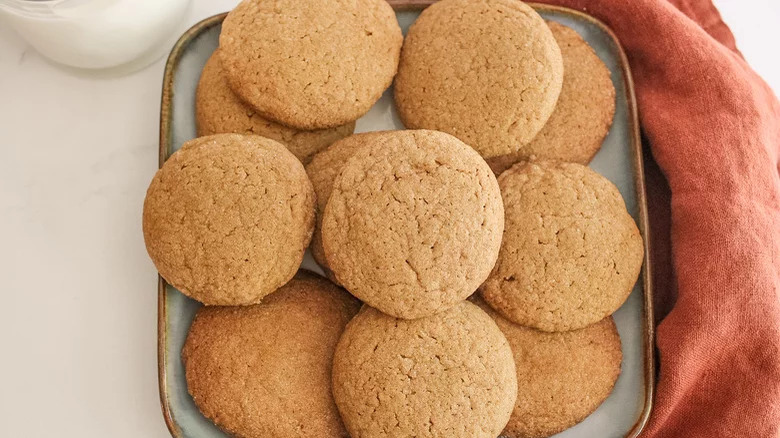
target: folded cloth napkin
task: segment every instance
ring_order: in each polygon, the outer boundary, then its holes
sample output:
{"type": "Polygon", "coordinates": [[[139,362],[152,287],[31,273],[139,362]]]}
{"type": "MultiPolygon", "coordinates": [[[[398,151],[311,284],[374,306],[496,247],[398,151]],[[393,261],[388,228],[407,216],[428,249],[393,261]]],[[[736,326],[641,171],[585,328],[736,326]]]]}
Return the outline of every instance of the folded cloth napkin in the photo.
{"type": "Polygon", "coordinates": [[[654,172],[654,162],[647,165],[654,255],[657,309],[667,312],[656,330],[660,369],[653,413],[642,437],[780,437],[780,104],[770,89],[746,63],[736,48],[733,36],[709,0],[545,0],[551,3],[582,10],[602,20],[616,33],[628,55],[636,87],[642,129],[655,161],[668,182],[654,172]],[[657,257],[668,250],[671,257],[657,257]]]}

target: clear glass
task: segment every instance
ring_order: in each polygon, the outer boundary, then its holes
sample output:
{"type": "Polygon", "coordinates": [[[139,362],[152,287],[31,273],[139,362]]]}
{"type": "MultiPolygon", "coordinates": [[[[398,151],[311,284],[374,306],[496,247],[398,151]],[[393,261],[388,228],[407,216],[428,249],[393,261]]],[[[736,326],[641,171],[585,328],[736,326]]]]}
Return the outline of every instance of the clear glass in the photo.
{"type": "Polygon", "coordinates": [[[181,30],[180,26],[191,0],[0,0],[0,22],[9,24],[32,46],[44,56],[58,63],[82,69],[114,69],[123,67],[127,70],[139,69],[157,59],[170,49],[170,43],[181,30]]]}

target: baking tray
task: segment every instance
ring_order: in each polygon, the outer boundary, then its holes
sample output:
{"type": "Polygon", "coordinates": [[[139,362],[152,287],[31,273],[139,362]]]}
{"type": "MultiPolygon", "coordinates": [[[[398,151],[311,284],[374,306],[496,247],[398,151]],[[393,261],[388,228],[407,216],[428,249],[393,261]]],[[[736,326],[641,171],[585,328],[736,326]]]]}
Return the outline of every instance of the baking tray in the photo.
{"type": "MultiPolygon", "coordinates": [[[[644,427],[651,411],[654,387],[654,334],[649,251],[648,219],[637,111],[631,76],[627,59],[616,37],[603,23],[583,13],[566,8],[537,4],[530,4],[546,19],[556,21],[573,28],[590,44],[609,69],[616,92],[616,109],[614,123],[601,149],[589,166],[615,183],[625,200],[627,208],[639,225],[645,244],[645,261],[640,279],[626,302],[614,315],[623,345],[622,371],[612,394],[596,411],[580,424],[555,436],[559,438],[598,437],[636,437],[644,427]]],[[[186,297],[160,278],[158,288],[158,357],[160,398],[164,419],[174,438],[222,438],[227,436],[199,413],[187,391],[180,353],[189,325],[200,304],[186,297]]],[[[182,35],[171,52],[165,68],[162,96],[159,159],[160,165],[186,141],[195,137],[194,99],[195,91],[202,67],[217,45],[222,21],[226,14],[220,14],[201,21],[182,35]]],[[[393,106],[392,90],[388,90],[366,115],[357,121],[356,132],[403,128],[393,106]]],[[[391,0],[404,34],[419,14],[433,0],[391,0]]],[[[307,251],[302,267],[322,273],[307,251]]]]}

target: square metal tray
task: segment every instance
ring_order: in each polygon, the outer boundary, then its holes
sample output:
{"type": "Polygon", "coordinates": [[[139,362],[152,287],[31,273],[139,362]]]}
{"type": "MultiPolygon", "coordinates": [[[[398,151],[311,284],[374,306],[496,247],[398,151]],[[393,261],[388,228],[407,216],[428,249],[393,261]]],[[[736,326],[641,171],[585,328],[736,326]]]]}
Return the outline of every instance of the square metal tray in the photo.
{"type": "MultiPolygon", "coordinates": [[[[654,333],[650,278],[648,220],[637,111],[631,76],[626,56],[613,33],[601,22],[583,13],[565,8],[531,4],[545,19],[557,21],[574,29],[590,44],[609,69],[616,92],[616,111],[613,125],[601,149],[589,166],[616,184],[625,200],[628,210],[637,222],[645,240],[645,260],[641,276],[627,301],[614,315],[622,341],[623,355],[622,371],[612,394],[596,411],[581,423],[557,435],[558,438],[595,437],[636,437],[644,427],[651,411],[654,386],[654,333]]],[[[180,354],[191,321],[200,304],[186,297],[160,278],[158,290],[158,355],[160,400],[165,421],[172,435],[177,438],[223,438],[227,436],[199,413],[187,391],[180,354]]],[[[218,36],[225,13],[203,20],[184,33],[172,50],[165,69],[162,95],[160,141],[160,165],[186,141],[195,137],[194,99],[196,86],[203,66],[218,44],[218,36]]],[[[394,108],[391,88],[357,123],[356,132],[403,128],[394,108]]],[[[419,14],[432,0],[390,0],[404,33],[419,14]]],[[[303,267],[322,273],[307,251],[303,267]]]]}

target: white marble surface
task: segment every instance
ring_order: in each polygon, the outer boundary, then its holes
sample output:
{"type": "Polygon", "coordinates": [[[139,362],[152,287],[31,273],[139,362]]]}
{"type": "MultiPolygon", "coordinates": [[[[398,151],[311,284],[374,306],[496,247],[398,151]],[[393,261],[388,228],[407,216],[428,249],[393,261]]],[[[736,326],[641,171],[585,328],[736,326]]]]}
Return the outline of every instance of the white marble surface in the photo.
{"type": "MultiPolygon", "coordinates": [[[[168,437],[158,404],[156,360],[156,273],[145,252],[141,234],[141,208],[145,189],[156,168],[159,102],[163,61],[121,79],[73,73],[47,63],[0,22],[0,298],[0,437],[69,437],[168,437]]],[[[716,0],[746,56],[776,90],[780,90],[780,61],[772,54],[780,37],[780,5],[774,0],[716,0]]],[[[237,0],[195,0],[184,26],[231,7],[237,0]]]]}

